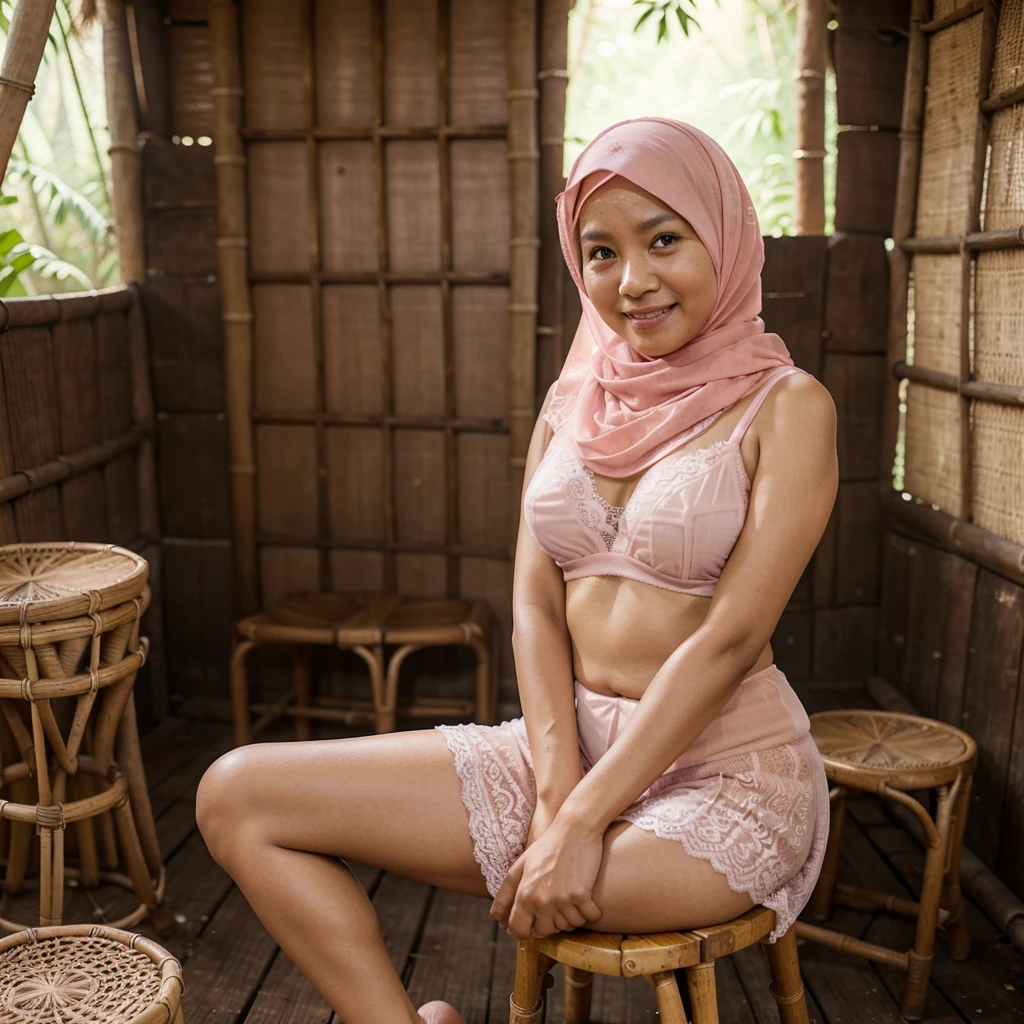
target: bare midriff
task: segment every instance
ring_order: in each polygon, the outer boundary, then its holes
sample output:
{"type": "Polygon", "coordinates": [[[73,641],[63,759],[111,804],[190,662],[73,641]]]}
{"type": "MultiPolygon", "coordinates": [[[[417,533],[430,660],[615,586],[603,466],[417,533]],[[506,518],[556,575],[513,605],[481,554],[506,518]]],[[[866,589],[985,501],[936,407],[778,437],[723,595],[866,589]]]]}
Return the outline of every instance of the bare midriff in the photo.
{"type": "MultiPolygon", "coordinates": [[[[651,680],[679,645],[701,626],[713,598],[677,592],[623,577],[600,575],[566,581],[566,620],[572,644],[575,679],[589,689],[606,696],[622,696],[639,700],[651,680]]],[[[708,430],[677,451],[690,452],[728,438],[759,389],[755,388],[715,421],[708,430]]],[[[616,479],[595,475],[598,493],[613,505],[624,506],[642,473],[630,478],[616,479]]],[[[752,480],[757,466],[759,446],[755,419],[739,444],[748,480],[752,480]]],[[[771,665],[775,657],[769,642],[749,671],[749,675],[771,665]]]]}

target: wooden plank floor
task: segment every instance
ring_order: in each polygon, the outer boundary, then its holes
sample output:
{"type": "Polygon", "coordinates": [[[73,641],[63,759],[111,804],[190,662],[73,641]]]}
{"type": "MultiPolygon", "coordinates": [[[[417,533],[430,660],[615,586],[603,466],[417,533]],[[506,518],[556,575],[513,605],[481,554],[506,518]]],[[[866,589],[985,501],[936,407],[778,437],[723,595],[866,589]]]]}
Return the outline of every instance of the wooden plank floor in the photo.
{"type": "MultiPolygon", "coordinates": [[[[179,718],[164,721],[142,739],[147,773],[168,875],[168,895],[179,921],[178,935],[162,942],[183,962],[186,984],[185,1019],[190,1024],[341,1024],[312,987],[279,950],[233,884],[210,857],[194,823],[195,790],[204,769],[231,744],[227,725],[179,718]]],[[[436,889],[362,865],[352,865],[375,905],[392,958],[417,1005],[434,998],[446,998],[460,1008],[470,1024],[505,1024],[514,968],[515,943],[488,915],[489,901],[436,889]]],[[[965,964],[953,963],[940,942],[923,1020],[935,1024],[973,1021],[1024,1024],[1024,960],[973,903],[969,906],[973,954],[965,964]]],[[[813,1019],[823,1024],[899,1024],[900,973],[801,941],[800,954],[813,1019]]],[[[844,843],[843,878],[906,894],[920,882],[921,852],[915,841],[875,801],[853,801],[844,843]]],[[[717,963],[721,1024],[767,1024],[778,1020],[761,954],[752,948],[717,963]]],[[[596,978],[592,1018],[595,1024],[636,1024],[657,1019],[652,990],[642,980],[596,978]]],[[[883,916],[840,909],[832,924],[851,934],[906,949],[912,940],[911,923],[883,916]]],[[[871,706],[861,687],[839,686],[800,693],[810,711],[839,706],[871,706]]],[[[115,915],[124,904],[118,893],[104,900],[78,890],[69,901],[67,919],[90,920],[115,915]]],[[[548,996],[547,1022],[563,1021],[562,968],[555,969],[556,984],[548,996]]],[[[157,938],[146,923],[140,929],[157,938]]]]}

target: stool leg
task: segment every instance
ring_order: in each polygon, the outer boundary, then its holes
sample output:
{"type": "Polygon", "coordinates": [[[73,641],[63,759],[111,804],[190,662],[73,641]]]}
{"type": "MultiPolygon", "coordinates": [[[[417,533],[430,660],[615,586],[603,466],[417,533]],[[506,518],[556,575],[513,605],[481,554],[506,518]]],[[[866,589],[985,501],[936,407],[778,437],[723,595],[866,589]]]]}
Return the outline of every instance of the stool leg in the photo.
{"type": "MultiPolygon", "coordinates": [[[[99,883],[99,865],[93,817],[85,817],[75,822],[79,862],[79,880],[81,885],[87,887],[96,887],[99,883]]],[[[85,799],[93,795],[92,778],[84,772],[68,779],[72,800],[85,799]]]]}
{"type": "Polygon", "coordinates": [[[956,961],[965,960],[969,954],[970,940],[960,886],[960,858],[972,784],[972,776],[966,776],[962,781],[960,790],[955,801],[949,859],[944,879],[941,906],[953,914],[953,919],[947,926],[946,933],[951,957],[956,961]]]}
{"type": "Polygon", "coordinates": [[[908,974],[902,1001],[902,1013],[907,1020],[919,1020],[923,1009],[934,949],[939,906],[951,838],[951,820],[952,802],[949,784],[938,789],[935,822],[938,837],[936,843],[927,849],[914,946],[908,953],[908,974]]]}
{"type": "MultiPolygon", "coordinates": [[[[308,708],[310,704],[310,648],[306,645],[298,645],[292,648],[292,677],[296,698],[295,704],[299,708],[308,708]]],[[[311,739],[311,723],[307,717],[297,715],[295,719],[295,732],[297,740],[306,741],[311,739]]]]}
{"type": "Polygon", "coordinates": [[[795,927],[791,927],[773,944],[765,942],[762,947],[771,977],[770,990],[777,1004],[782,1024],[808,1024],[808,1014],[803,984],[800,976],[795,927]]]}
{"type": "Polygon", "coordinates": [[[117,759],[128,781],[129,796],[136,828],[150,877],[158,877],[162,866],[162,858],[148,788],[138,732],[134,698],[133,693],[128,699],[117,733],[117,759]]]}
{"type": "Polygon", "coordinates": [[[565,969],[565,1018],[566,1024],[589,1024],[589,1020],[593,987],[593,974],[587,971],[567,965],[565,969]]]}
{"type": "Polygon", "coordinates": [[[846,791],[838,786],[831,801],[831,817],[826,850],[820,874],[807,908],[814,919],[821,921],[827,920],[831,914],[833,892],[837,876],[841,853],[841,847],[846,811],[846,791]]]}
{"type": "Polygon", "coordinates": [[[135,827],[130,802],[126,800],[112,809],[122,850],[126,872],[131,880],[136,898],[149,907],[150,920],[161,937],[168,937],[174,934],[177,926],[166,900],[158,901],[156,890],[148,873],[141,845],[135,827]]]}
{"type": "Polygon", "coordinates": [[[486,641],[477,641],[472,644],[477,656],[476,679],[476,721],[482,724],[495,724],[495,712],[494,689],[492,682],[492,671],[490,654],[486,641]]]}
{"type": "Polygon", "coordinates": [[[247,745],[251,739],[249,716],[249,690],[245,664],[245,656],[256,644],[251,641],[242,641],[236,643],[232,656],[230,676],[232,711],[235,746],[247,745]]]}
{"type": "Polygon", "coordinates": [[[509,1024],[540,1024],[543,1014],[544,1006],[541,994],[544,977],[553,962],[552,958],[540,952],[535,939],[529,939],[518,943],[514,989],[510,999],[509,1024]]]}
{"type": "MultiPolygon", "coordinates": [[[[700,963],[686,969],[686,977],[693,1024],[718,1024],[719,1020],[715,976],[715,960],[708,960],[700,963]]],[[[685,1023],[686,1019],[680,999],[679,1003],[678,1018],[670,1016],[662,1009],[661,988],[658,987],[658,1006],[664,1020],[673,1022],[677,1019],[685,1023]]],[[[673,983],[676,999],[679,999],[678,990],[673,983]]]]}
{"type": "MultiPolygon", "coordinates": [[[[33,827],[30,823],[11,821],[9,831],[9,845],[4,887],[7,893],[14,895],[22,891],[32,847],[33,827]]],[[[26,804],[35,802],[35,789],[29,779],[20,779],[11,783],[9,799],[13,802],[26,804]]]]}

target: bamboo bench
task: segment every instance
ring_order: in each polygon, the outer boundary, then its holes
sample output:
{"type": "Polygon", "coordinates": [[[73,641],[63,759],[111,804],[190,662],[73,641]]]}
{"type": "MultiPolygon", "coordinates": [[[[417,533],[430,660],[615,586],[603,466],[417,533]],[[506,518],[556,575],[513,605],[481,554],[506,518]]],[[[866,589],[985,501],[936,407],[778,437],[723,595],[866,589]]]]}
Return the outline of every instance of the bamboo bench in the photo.
{"type": "Polygon", "coordinates": [[[232,708],[236,746],[246,744],[282,716],[295,718],[296,739],[310,739],[310,720],[324,720],[353,725],[373,725],[377,733],[394,731],[398,717],[437,718],[472,716],[477,723],[493,724],[497,700],[497,678],[493,656],[494,620],[488,604],[480,600],[415,598],[403,596],[360,593],[299,592],[286,597],[277,605],[239,620],[231,667],[232,708]],[[399,672],[409,654],[426,647],[464,645],[473,649],[477,659],[474,697],[466,699],[420,696],[398,703],[399,672]],[[370,675],[372,700],[314,695],[311,688],[310,653],[314,644],[350,650],[365,661],[370,675]],[[246,657],[254,647],[285,646],[292,650],[292,687],[274,703],[250,702],[246,657]],[[396,648],[387,659],[385,648],[396,648]]]}

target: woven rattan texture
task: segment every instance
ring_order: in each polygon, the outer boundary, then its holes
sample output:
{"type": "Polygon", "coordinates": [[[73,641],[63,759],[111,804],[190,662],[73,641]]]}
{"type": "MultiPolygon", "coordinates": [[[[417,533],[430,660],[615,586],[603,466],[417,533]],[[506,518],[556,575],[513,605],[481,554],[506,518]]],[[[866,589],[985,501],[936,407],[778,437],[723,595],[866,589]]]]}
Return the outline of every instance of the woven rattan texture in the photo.
{"type": "Polygon", "coordinates": [[[1016,2],[1004,2],[1001,6],[1000,17],[994,59],[991,89],[993,94],[1005,92],[1024,84],[1024,3],[1016,2]]]}
{"type": "Polygon", "coordinates": [[[849,765],[885,771],[920,770],[951,764],[963,757],[967,749],[962,739],[939,723],[903,716],[894,716],[866,711],[838,712],[817,716],[812,721],[812,733],[822,757],[849,765]]]}
{"type": "Polygon", "coordinates": [[[1018,229],[1024,222],[1024,102],[993,114],[990,138],[991,148],[983,209],[983,226],[985,230],[1018,229]]]}
{"type": "Polygon", "coordinates": [[[935,0],[933,13],[933,17],[938,18],[944,17],[968,5],[973,0],[935,0]]]}
{"type": "Polygon", "coordinates": [[[915,255],[912,262],[912,270],[914,277],[914,364],[959,376],[959,358],[961,311],[961,269],[959,255],[915,255]]]}
{"type": "Polygon", "coordinates": [[[962,516],[962,497],[960,491],[960,447],[959,432],[960,398],[954,393],[942,391],[908,381],[905,443],[906,447],[905,489],[954,516],[962,516]]]}
{"type": "Polygon", "coordinates": [[[972,407],[972,456],[973,522],[1001,537],[1024,544],[1024,409],[976,401],[972,407]]]}
{"type": "Polygon", "coordinates": [[[161,983],[160,968],[149,957],[114,940],[96,936],[84,937],[59,937],[24,943],[0,954],[0,1019],[5,1024],[125,1024],[151,1006],[158,996],[161,983]]]}
{"type": "MultiPolygon", "coordinates": [[[[980,380],[1003,384],[1024,385],[1024,250],[1011,250],[979,253],[977,258],[975,288],[975,377],[980,380]]],[[[1024,124],[1022,124],[1022,142],[1024,142],[1024,124]]]]}
{"type": "Polygon", "coordinates": [[[928,72],[917,211],[916,235],[920,237],[960,234],[967,221],[975,124],[978,99],[978,63],[980,51],[981,17],[974,16],[932,36],[929,41],[928,72]]]}

